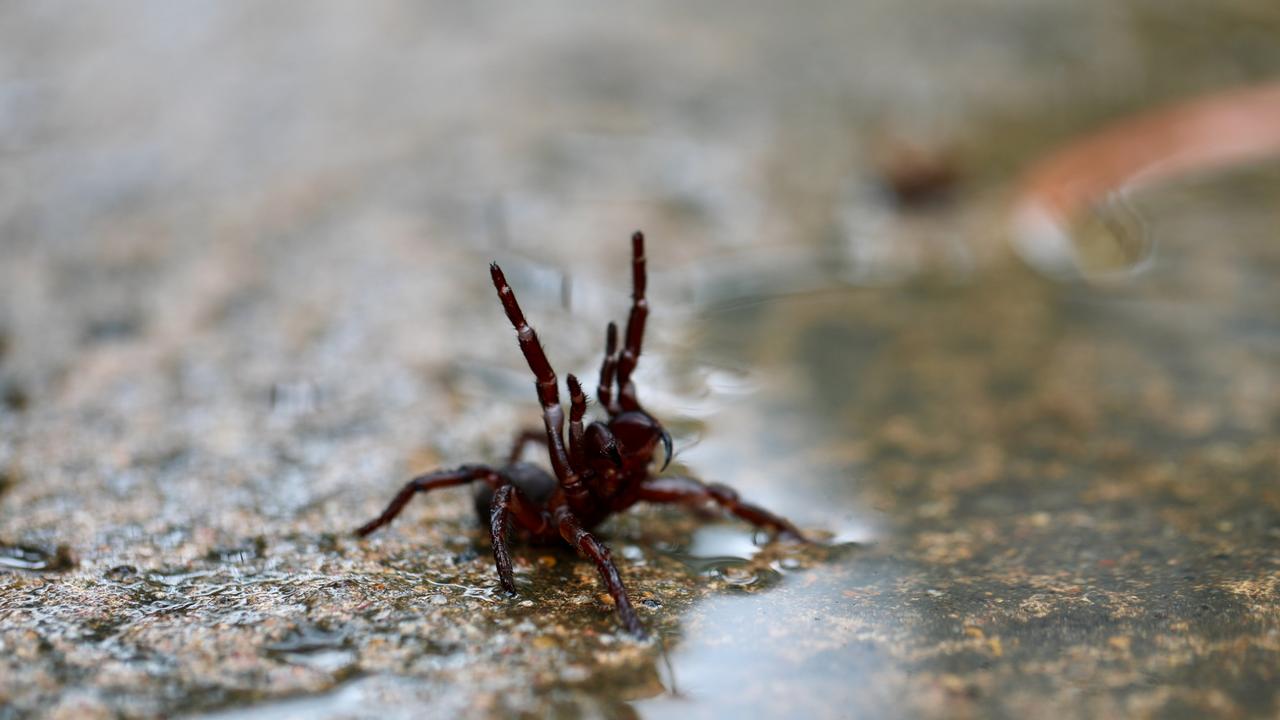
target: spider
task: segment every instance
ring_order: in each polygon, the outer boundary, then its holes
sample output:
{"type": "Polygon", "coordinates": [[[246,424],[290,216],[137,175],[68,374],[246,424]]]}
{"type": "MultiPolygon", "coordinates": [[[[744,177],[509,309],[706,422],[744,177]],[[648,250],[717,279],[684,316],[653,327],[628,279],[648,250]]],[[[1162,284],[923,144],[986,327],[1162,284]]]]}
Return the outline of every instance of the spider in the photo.
{"type": "Polygon", "coordinates": [[[518,334],[519,345],[533,375],[546,431],[527,430],[518,436],[505,467],[477,464],[424,474],[407,482],[380,515],[355,531],[362,538],[394,520],[416,493],[480,482],[474,500],[481,523],[488,525],[499,582],[508,593],[516,592],[506,534],[513,520],[522,540],[538,543],[565,542],[594,563],[626,630],[641,639],[646,635],[608,549],[591,531],[610,515],[625,510],[640,501],[697,505],[713,502],[739,518],[803,543],[806,539],[790,521],[741,500],[734,490],[722,484],[706,484],[690,477],[658,476],[649,471],[659,442],[665,451],[662,473],[672,457],[672,436],[639,404],[632,376],[639,358],[649,308],[646,296],[646,263],[643,233],[632,235],[632,303],[621,354],[618,350],[618,328],[612,321],[607,326],[604,358],[596,394],[599,406],[607,412],[608,420],[583,424],[588,401],[581,384],[573,374],[566,376],[570,399],[568,443],[564,438],[564,413],[560,401],[557,378],[533,328],[527,322],[514,293],[496,262],[490,266],[492,280],[505,313],[518,334]],[[519,461],[529,443],[546,444],[554,477],[541,467],[519,461]]]}

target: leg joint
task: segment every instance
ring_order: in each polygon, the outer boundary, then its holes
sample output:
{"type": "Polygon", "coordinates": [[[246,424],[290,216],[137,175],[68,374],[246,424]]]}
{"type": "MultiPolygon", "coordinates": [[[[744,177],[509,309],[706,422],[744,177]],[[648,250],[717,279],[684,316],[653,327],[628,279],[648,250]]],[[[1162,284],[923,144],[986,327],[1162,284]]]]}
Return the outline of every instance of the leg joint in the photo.
{"type": "Polygon", "coordinates": [[[718,483],[707,484],[707,493],[715,500],[722,503],[735,503],[739,500],[739,495],[735,490],[728,486],[718,483]]]}

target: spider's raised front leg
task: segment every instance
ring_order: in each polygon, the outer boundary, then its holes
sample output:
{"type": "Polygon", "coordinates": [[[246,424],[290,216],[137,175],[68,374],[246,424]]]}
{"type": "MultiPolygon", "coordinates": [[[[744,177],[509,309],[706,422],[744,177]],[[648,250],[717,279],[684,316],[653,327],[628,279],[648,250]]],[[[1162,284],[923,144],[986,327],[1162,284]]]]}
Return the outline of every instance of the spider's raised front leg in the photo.
{"type": "Polygon", "coordinates": [[[429,473],[416,477],[408,482],[397,494],[381,514],[355,531],[358,536],[364,537],[390,522],[400,513],[415,494],[421,492],[425,493],[439,488],[470,484],[477,480],[483,480],[493,486],[497,486],[501,481],[496,469],[483,465],[467,465],[454,470],[429,473]]]}
{"type": "Polygon", "coordinates": [[[572,465],[564,441],[564,413],[560,403],[557,377],[540,343],[535,330],[529,325],[508,282],[497,263],[491,265],[491,277],[504,311],[516,332],[522,352],[536,380],[535,386],[542,409],[551,465],[568,502],[576,510],[585,510],[590,502],[589,491],[572,465]]]}
{"type": "Polygon", "coordinates": [[[586,398],[578,379],[570,373],[567,377],[567,384],[570,394],[569,456],[572,467],[577,473],[583,473],[586,468],[584,462],[584,426],[583,421],[586,409],[586,398]]]}
{"type": "Polygon", "coordinates": [[[641,351],[646,322],[649,309],[646,293],[647,277],[643,233],[637,232],[632,235],[633,254],[632,259],[632,305],[625,332],[625,344],[617,363],[617,380],[619,391],[619,404],[622,410],[626,411],[642,409],[636,397],[636,392],[631,376],[638,362],[641,351]]]}
{"type": "Polygon", "coordinates": [[[712,501],[734,515],[756,526],[770,529],[782,536],[803,542],[808,542],[801,532],[789,521],[758,506],[741,501],[737,492],[729,487],[718,483],[706,484],[692,478],[680,477],[661,477],[648,479],[641,486],[638,499],[653,503],[675,503],[693,505],[712,501]]]}
{"type": "Polygon", "coordinates": [[[490,533],[495,562],[500,582],[506,591],[512,593],[516,592],[512,567],[507,541],[507,534],[510,518],[515,517],[518,523],[535,536],[543,536],[548,533],[550,526],[550,518],[547,512],[536,507],[525,494],[512,484],[504,484],[495,491],[490,506],[490,533]]]}
{"type": "Polygon", "coordinates": [[[613,600],[619,617],[627,630],[637,637],[644,638],[646,634],[632,605],[617,568],[612,559],[608,548],[583,527],[566,506],[559,506],[554,515],[561,537],[581,554],[591,560],[596,566],[602,581],[613,600]]]}
{"type": "Polygon", "coordinates": [[[597,398],[601,405],[611,417],[618,414],[620,410],[613,396],[613,385],[618,365],[617,348],[618,333],[617,326],[613,321],[607,325],[605,353],[602,363],[597,391],[597,398]]]}

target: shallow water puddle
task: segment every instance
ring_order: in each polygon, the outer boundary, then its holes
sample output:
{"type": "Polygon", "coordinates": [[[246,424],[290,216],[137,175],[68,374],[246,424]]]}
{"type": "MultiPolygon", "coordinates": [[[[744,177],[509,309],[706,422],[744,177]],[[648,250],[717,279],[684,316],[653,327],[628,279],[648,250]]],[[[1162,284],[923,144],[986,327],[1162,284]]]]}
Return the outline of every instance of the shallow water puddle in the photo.
{"type": "Polygon", "coordinates": [[[60,546],[51,551],[40,547],[21,545],[0,545],[0,567],[20,570],[39,571],[59,571],[74,568],[75,562],[68,548],[64,546],[60,546]]]}

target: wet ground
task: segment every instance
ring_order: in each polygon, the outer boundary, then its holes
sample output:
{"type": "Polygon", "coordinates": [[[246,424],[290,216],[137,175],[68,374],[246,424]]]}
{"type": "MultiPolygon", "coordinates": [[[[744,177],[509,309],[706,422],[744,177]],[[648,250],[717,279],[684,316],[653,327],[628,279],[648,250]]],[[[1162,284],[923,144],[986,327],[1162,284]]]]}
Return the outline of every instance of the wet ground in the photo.
{"type": "Polygon", "coordinates": [[[35,3],[11,11],[0,41],[0,717],[990,717],[1271,717],[1280,712],[1280,335],[1275,165],[1155,187],[1130,197],[1131,221],[1157,248],[1142,273],[1093,285],[1041,278],[1006,250],[1008,188],[1030,159],[1106,119],[1162,100],[1275,75],[1280,13],[1268,2],[884,3],[641,5],[596,18],[571,5],[237,7],[219,3],[89,8],[67,16],[35,3]],[[465,492],[449,491],[416,501],[396,525],[364,542],[350,537],[414,471],[504,455],[514,431],[537,420],[529,379],[489,287],[485,263],[500,259],[562,373],[592,373],[605,322],[626,313],[626,236],[637,226],[649,231],[654,316],[639,379],[643,400],[676,432],[676,471],[731,484],[824,540],[818,548],[771,542],[738,523],[667,509],[640,508],[603,527],[654,641],[638,644],[620,632],[591,567],[567,552],[524,547],[516,554],[517,598],[502,596],[465,492]],[[921,205],[900,205],[886,186],[906,144],[954,164],[956,188],[921,205]]]}

